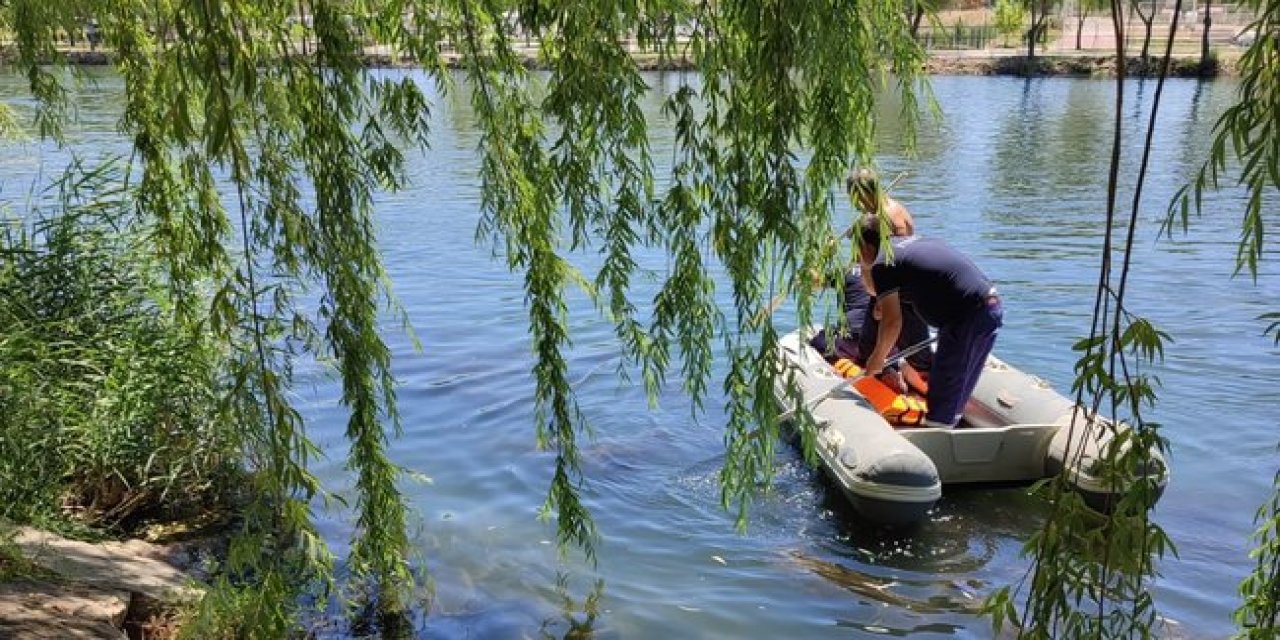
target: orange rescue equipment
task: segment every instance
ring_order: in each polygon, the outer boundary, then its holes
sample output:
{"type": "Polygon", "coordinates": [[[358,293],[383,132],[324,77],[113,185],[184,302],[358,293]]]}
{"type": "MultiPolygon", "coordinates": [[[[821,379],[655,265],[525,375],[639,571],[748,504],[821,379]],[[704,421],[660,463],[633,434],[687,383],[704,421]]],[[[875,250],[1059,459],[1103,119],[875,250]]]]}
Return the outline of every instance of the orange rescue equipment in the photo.
{"type": "Polygon", "coordinates": [[[902,426],[917,426],[923,423],[927,410],[927,405],[923,399],[909,394],[901,394],[873,376],[862,376],[863,371],[860,366],[848,359],[840,358],[832,365],[842,377],[853,380],[853,386],[868,400],[878,413],[892,424],[902,426]]]}

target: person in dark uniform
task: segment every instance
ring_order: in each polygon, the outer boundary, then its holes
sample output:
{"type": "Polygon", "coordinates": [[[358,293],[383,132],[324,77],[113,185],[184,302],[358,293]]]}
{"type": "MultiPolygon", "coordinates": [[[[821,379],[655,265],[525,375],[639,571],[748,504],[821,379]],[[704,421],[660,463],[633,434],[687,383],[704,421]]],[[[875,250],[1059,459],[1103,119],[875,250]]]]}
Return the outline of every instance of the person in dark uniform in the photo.
{"type": "MultiPolygon", "coordinates": [[[[837,358],[848,358],[861,366],[873,350],[878,324],[878,313],[876,309],[876,299],[865,288],[861,264],[855,264],[845,275],[840,285],[844,291],[842,299],[845,324],[839,329],[832,327],[824,328],[809,341],[811,345],[826,356],[837,358]],[[831,339],[834,334],[834,344],[831,339]]],[[[897,345],[902,350],[929,339],[927,324],[908,306],[903,309],[903,326],[897,345]]],[[[926,349],[917,352],[906,359],[909,364],[919,372],[928,372],[932,359],[932,352],[926,349]]],[[[838,283],[825,283],[834,287],[838,283]]]]}
{"type": "MultiPolygon", "coordinates": [[[[915,234],[914,218],[902,203],[888,195],[875,170],[865,167],[852,169],[846,180],[846,189],[855,207],[863,212],[864,216],[883,216],[888,221],[891,234],[895,240],[911,237],[915,234]]],[[[862,280],[870,297],[860,333],[862,358],[869,356],[874,344],[880,314],[876,306],[875,288],[870,279],[870,270],[861,270],[862,280]]],[[[896,346],[900,349],[906,349],[926,341],[930,338],[927,326],[909,303],[902,306],[903,326],[896,346]]],[[[929,349],[922,349],[908,357],[907,362],[916,373],[927,375],[932,365],[933,352],[929,349]]],[[[856,236],[857,222],[845,237],[856,236]]]]}
{"type": "Polygon", "coordinates": [[[910,302],[926,323],[938,329],[938,339],[929,378],[925,426],[954,427],[958,422],[992,348],[1003,317],[1001,301],[991,280],[967,257],[941,240],[917,237],[894,239],[892,252],[882,251],[880,221],[869,215],[859,223],[856,235],[861,243],[861,267],[868,272],[878,297],[881,318],[865,368],[872,375],[880,373],[903,328],[903,305],[910,302]]]}
{"type": "MultiPolygon", "coordinates": [[[[843,288],[843,309],[847,323],[832,345],[829,340],[836,328],[830,327],[819,332],[810,342],[814,347],[829,357],[849,359],[860,365],[865,363],[874,346],[879,318],[874,291],[867,272],[856,264],[845,275],[842,283],[824,283],[828,286],[843,288]]],[[[892,234],[896,237],[911,237],[914,233],[914,220],[904,205],[886,194],[876,172],[868,167],[854,168],[847,177],[845,186],[854,206],[868,216],[883,213],[889,221],[892,234]]],[[[897,345],[899,349],[906,349],[929,339],[928,327],[908,304],[903,309],[903,325],[897,345]]],[[[924,383],[921,374],[927,375],[932,363],[932,351],[924,348],[907,357],[906,362],[914,371],[908,371],[909,377],[921,389],[924,383]]],[[[895,376],[886,381],[905,393],[906,387],[902,379],[895,376]]],[[[846,238],[855,236],[856,224],[843,234],[846,238]]]]}
{"type": "Polygon", "coordinates": [[[810,344],[825,356],[836,358],[846,358],[858,363],[865,362],[866,355],[870,353],[870,346],[861,339],[862,333],[871,304],[871,296],[865,289],[861,275],[861,265],[854,265],[852,269],[846,272],[841,283],[830,282],[822,283],[831,286],[839,286],[843,289],[842,305],[845,318],[845,326],[824,328],[810,340],[810,344]]]}

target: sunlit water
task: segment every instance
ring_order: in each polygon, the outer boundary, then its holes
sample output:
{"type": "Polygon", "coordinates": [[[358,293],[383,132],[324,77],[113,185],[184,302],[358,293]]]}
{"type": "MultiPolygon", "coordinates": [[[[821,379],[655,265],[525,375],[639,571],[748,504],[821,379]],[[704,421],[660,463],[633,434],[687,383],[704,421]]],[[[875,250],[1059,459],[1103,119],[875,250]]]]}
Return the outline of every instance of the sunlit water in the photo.
{"type": "MultiPolygon", "coordinates": [[[[425,348],[420,354],[390,321],[385,332],[394,349],[405,435],[393,443],[394,460],[433,479],[403,487],[420,520],[414,546],[435,584],[420,634],[432,638],[560,637],[592,628],[599,638],[850,637],[911,634],[915,637],[987,637],[990,624],[974,612],[983,595],[1022,578],[1029,564],[1018,553],[1047,512],[1020,488],[949,489],[933,517],[912,534],[893,534],[864,526],[832,487],[785,448],[774,490],[755,501],[745,534],[720,507],[718,483],[725,419],[715,396],[698,415],[675,388],[650,409],[641,390],[620,382],[613,330],[580,299],[573,304],[571,368],[575,391],[597,437],[583,448],[587,498],[602,536],[596,566],[557,553],[552,525],[537,519],[554,460],[534,447],[531,360],[521,281],[473,240],[479,205],[474,116],[457,92],[435,102],[433,149],[410,160],[413,187],[381,198],[378,207],[386,262],[397,292],[425,348]]],[[[1173,479],[1154,516],[1174,540],[1180,556],[1165,558],[1154,590],[1159,608],[1183,637],[1227,636],[1237,585],[1251,567],[1246,555],[1254,510],[1266,499],[1277,464],[1275,412],[1280,406],[1280,352],[1263,334],[1259,314],[1280,308],[1276,256],[1269,255],[1257,282],[1231,276],[1241,201],[1239,194],[1216,195],[1189,235],[1157,240],[1156,230],[1170,196],[1205,156],[1209,129],[1230,98],[1234,83],[1169,82],[1145,193],[1129,297],[1131,310],[1148,316],[1176,339],[1157,371],[1165,387],[1152,414],[1172,443],[1173,479]]],[[[946,119],[922,132],[916,157],[901,153],[893,108],[884,109],[881,164],[887,173],[909,172],[893,193],[910,207],[923,234],[944,237],[967,252],[1000,284],[1007,314],[996,353],[1066,389],[1072,376],[1071,343],[1087,332],[1097,268],[1115,86],[1106,80],[939,77],[932,82],[946,119]]],[[[309,375],[299,394],[314,437],[330,455],[315,468],[329,485],[346,494],[344,422],[333,383],[309,375]]],[[[81,154],[126,149],[115,127],[121,102],[119,80],[104,75],[99,86],[78,95],[81,120],[70,140],[81,154]]],[[[7,144],[0,163],[3,198],[21,207],[35,176],[57,174],[66,156],[42,144],[7,144]]],[[[1122,116],[1127,140],[1122,181],[1131,186],[1154,83],[1130,83],[1122,116]]],[[[680,81],[679,75],[650,75],[652,143],[658,163],[667,163],[673,130],[659,114],[660,97],[680,81]]],[[[324,510],[321,528],[340,554],[352,532],[350,513],[324,510]]],[[[20,105],[20,80],[4,78],[3,96],[20,105]]],[[[638,278],[639,300],[650,297],[653,280],[638,278]]],[[[778,322],[795,323],[786,307],[778,322]]]]}

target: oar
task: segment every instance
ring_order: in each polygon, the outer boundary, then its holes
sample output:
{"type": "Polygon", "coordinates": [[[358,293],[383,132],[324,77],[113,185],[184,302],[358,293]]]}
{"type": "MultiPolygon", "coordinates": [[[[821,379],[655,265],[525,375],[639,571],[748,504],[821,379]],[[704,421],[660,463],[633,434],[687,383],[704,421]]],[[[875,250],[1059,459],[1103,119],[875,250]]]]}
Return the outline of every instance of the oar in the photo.
{"type": "Polygon", "coordinates": [[[760,326],[762,322],[781,306],[788,295],[788,291],[783,291],[774,296],[768,305],[760,309],[752,318],[747,325],[750,330],[760,326]]]}
{"type": "Polygon", "coordinates": [[[885,362],[887,367],[913,355],[927,348],[938,340],[937,335],[932,335],[927,339],[900,351],[885,362]]]}
{"type": "MultiPolygon", "coordinates": [[[[841,389],[849,387],[863,378],[872,375],[865,370],[854,378],[841,378],[838,383],[834,384],[805,405],[805,411],[810,412],[841,389]]],[[[927,339],[900,351],[885,361],[885,368],[892,366],[932,345],[938,339],[935,335],[927,339]]],[[[778,418],[779,422],[789,420],[798,411],[794,409],[781,413],[778,418]]]]}

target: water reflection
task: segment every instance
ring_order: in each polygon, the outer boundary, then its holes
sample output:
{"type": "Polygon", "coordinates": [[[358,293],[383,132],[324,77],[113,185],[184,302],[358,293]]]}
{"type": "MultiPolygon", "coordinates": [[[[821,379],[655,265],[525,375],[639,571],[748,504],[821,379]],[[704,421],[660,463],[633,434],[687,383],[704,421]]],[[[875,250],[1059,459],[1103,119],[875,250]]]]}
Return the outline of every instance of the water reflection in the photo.
{"type": "Polygon", "coordinates": [[[414,630],[413,637],[434,639],[531,637],[530,631],[536,630],[533,635],[544,640],[582,640],[617,638],[619,634],[604,624],[605,580],[596,577],[582,591],[571,573],[558,570],[547,585],[533,586],[533,592],[542,597],[510,598],[487,592],[475,596],[460,606],[442,607],[437,603],[424,618],[419,620],[419,628],[414,630]]]}
{"type": "Polygon", "coordinates": [[[875,140],[886,175],[919,167],[921,163],[932,162],[949,152],[955,144],[954,131],[944,118],[935,117],[929,102],[931,95],[920,89],[915,90],[917,112],[916,145],[908,146],[909,141],[905,105],[896,85],[876,98],[874,117],[876,127],[875,140]]]}
{"type": "Polygon", "coordinates": [[[1130,120],[1145,122],[1149,119],[1150,106],[1144,99],[1147,90],[1148,82],[1152,83],[1152,90],[1154,91],[1154,82],[1143,75],[1134,79],[1132,84],[1133,90],[1131,94],[1125,96],[1126,103],[1130,106],[1131,112],[1129,116],[1130,120]]]}
{"type": "Polygon", "coordinates": [[[601,611],[600,605],[604,592],[604,579],[597,579],[590,590],[583,599],[580,606],[570,594],[570,579],[567,573],[558,573],[555,586],[556,594],[561,602],[561,619],[544,621],[539,631],[539,636],[545,640],[563,639],[568,640],[587,640],[598,637],[596,626],[601,611]]]}
{"type": "MultiPolygon", "coordinates": [[[[805,467],[793,443],[784,459],[775,493],[753,507],[752,535],[789,543],[777,558],[786,569],[811,575],[845,593],[845,604],[832,613],[835,626],[881,635],[906,636],[915,633],[956,633],[971,627],[985,596],[993,586],[1015,579],[1003,574],[1011,549],[1037,530],[1047,516],[1048,504],[1030,495],[1026,485],[1004,486],[949,487],[926,522],[901,530],[865,522],[823,472],[805,467]]],[[[706,463],[701,471],[688,475],[706,479],[706,463]]],[[[709,494],[712,482],[700,483],[709,494]]]]}
{"type": "Polygon", "coordinates": [[[943,579],[917,579],[901,576],[882,576],[862,570],[856,567],[793,552],[790,557],[797,565],[859,596],[859,602],[885,605],[907,612],[934,614],[941,613],[959,613],[976,614],[980,611],[981,597],[975,590],[983,585],[943,579]],[[922,597],[909,594],[920,591],[927,592],[944,592],[922,597]]]}
{"type": "Polygon", "coordinates": [[[869,523],[856,514],[832,482],[815,470],[812,480],[822,487],[816,506],[831,530],[811,532],[806,545],[785,551],[784,563],[811,574],[854,596],[852,603],[870,615],[836,617],[836,625],[881,635],[902,636],[925,632],[951,634],[970,627],[990,589],[1018,578],[1002,573],[1011,549],[1038,529],[1048,515],[1049,504],[1029,494],[1027,485],[949,487],[928,520],[913,527],[898,530],[869,523]]]}
{"type": "Polygon", "coordinates": [[[407,640],[416,636],[414,615],[403,609],[389,610],[379,606],[375,602],[366,601],[354,605],[346,634],[359,638],[374,637],[390,640],[407,640]]]}
{"type": "Polygon", "coordinates": [[[1096,190],[1090,188],[1105,168],[1105,116],[1098,109],[1094,85],[1079,83],[1067,86],[1049,83],[1042,79],[1026,79],[1017,103],[1004,110],[993,143],[993,158],[989,189],[991,196],[983,217],[992,225],[984,229],[1000,233],[1003,247],[1032,246],[1052,252],[1042,258],[1059,259],[1092,254],[1096,249],[1087,233],[1100,217],[1096,190]],[[1072,203],[1074,210],[1064,215],[1062,202],[1072,203]],[[1057,241],[1046,247],[1046,237],[1057,241]],[[1060,106],[1064,112],[1050,111],[1060,106]]]}
{"type": "Polygon", "coordinates": [[[840,619],[835,622],[839,627],[856,629],[878,635],[897,637],[904,637],[911,636],[921,633],[941,633],[951,635],[964,629],[964,627],[939,623],[930,623],[920,624],[907,628],[894,628],[875,623],[862,622],[848,619],[840,619]]]}
{"type": "Polygon", "coordinates": [[[1037,529],[1046,516],[1047,504],[1027,494],[1027,486],[949,487],[926,521],[907,529],[892,529],[866,523],[852,509],[836,488],[828,483],[828,490],[824,504],[838,524],[839,531],[830,550],[871,564],[928,573],[977,573],[995,558],[1004,540],[1023,539],[1037,529]]]}
{"type": "Polygon", "coordinates": [[[1061,114],[1054,119],[1053,136],[1047,143],[1054,163],[1053,178],[1045,187],[1050,192],[1066,186],[1088,200],[1100,214],[1103,203],[1098,187],[1104,186],[1106,177],[1106,161],[1109,155],[1113,126],[1107,115],[1110,105],[1103,85],[1096,83],[1073,83],[1067,86],[1061,114]]]}
{"type": "MultiPolygon", "coordinates": [[[[1197,82],[1187,105],[1185,116],[1177,120],[1180,124],[1178,138],[1182,141],[1177,151],[1175,170],[1189,180],[1207,159],[1207,141],[1203,133],[1204,126],[1201,122],[1201,111],[1203,107],[1206,82],[1197,82]]],[[[1182,220],[1169,218],[1166,222],[1173,225],[1166,230],[1180,228],[1182,220]]]]}

